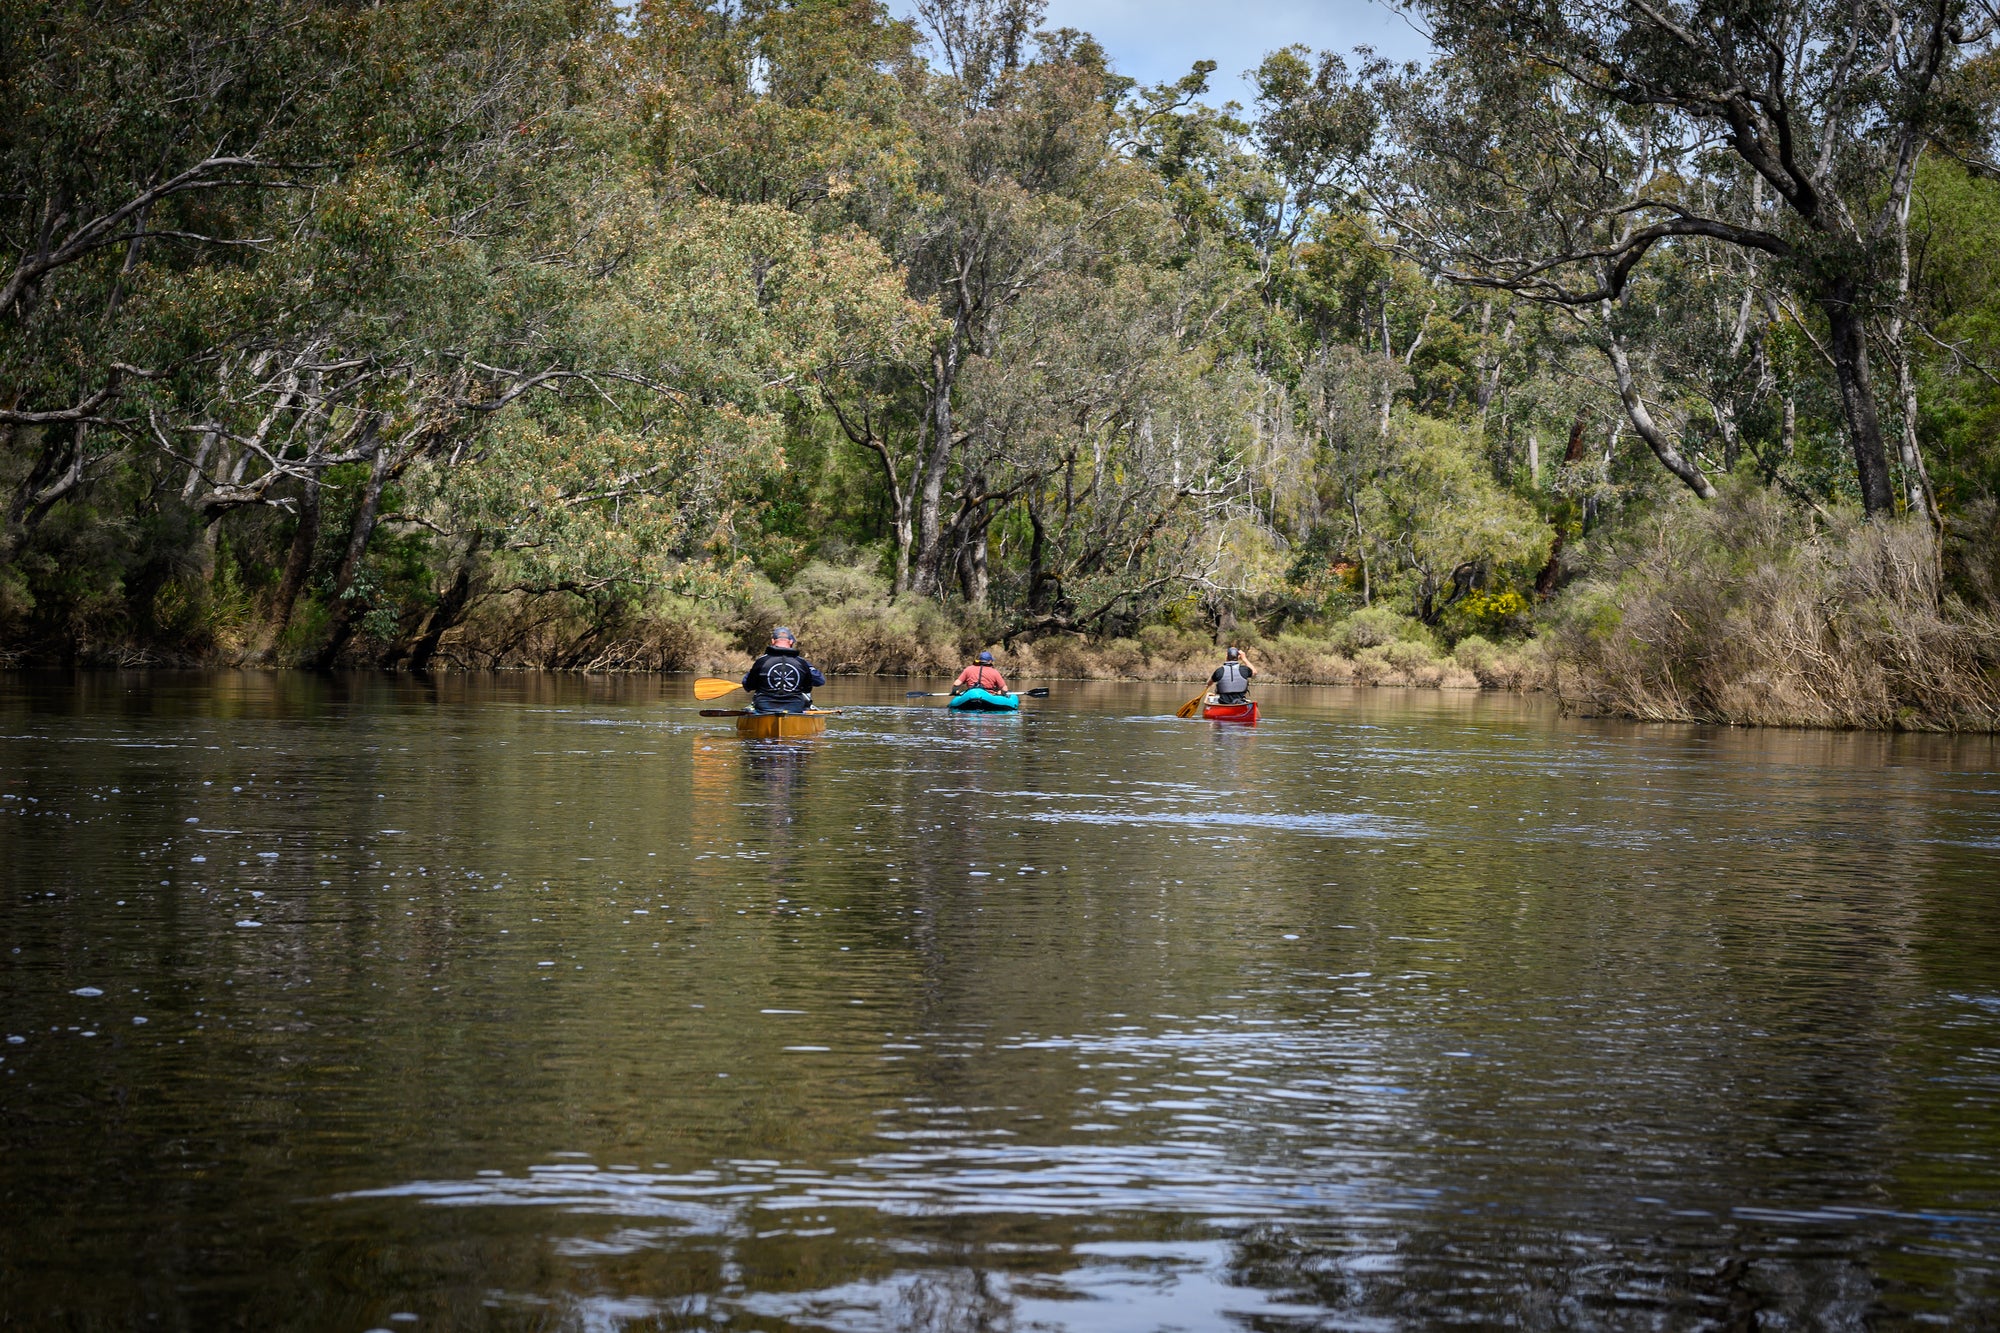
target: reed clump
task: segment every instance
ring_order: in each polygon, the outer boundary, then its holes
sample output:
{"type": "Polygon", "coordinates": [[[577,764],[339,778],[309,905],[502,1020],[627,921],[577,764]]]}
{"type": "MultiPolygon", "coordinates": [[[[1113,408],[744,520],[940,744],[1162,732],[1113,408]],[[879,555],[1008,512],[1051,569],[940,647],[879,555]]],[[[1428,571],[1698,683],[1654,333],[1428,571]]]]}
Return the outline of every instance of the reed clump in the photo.
{"type": "Polygon", "coordinates": [[[1738,724],[1941,730],[2000,730],[2000,618],[1946,589],[1931,530],[1914,521],[1868,523],[1843,512],[1821,520],[1802,515],[1768,492],[1743,489],[1708,505],[1677,505],[1632,528],[1593,575],[1568,591],[1545,630],[1551,685],[1567,708],[1647,719],[1738,724]]]}

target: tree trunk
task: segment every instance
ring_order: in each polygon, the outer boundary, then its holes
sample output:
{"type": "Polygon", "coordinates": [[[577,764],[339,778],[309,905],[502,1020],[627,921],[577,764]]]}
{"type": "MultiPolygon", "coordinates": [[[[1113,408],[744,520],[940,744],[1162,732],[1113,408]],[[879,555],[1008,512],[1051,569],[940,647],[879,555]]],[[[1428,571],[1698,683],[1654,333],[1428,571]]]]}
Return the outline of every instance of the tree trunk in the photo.
{"type": "Polygon", "coordinates": [[[303,482],[299,517],[266,633],[261,658],[268,659],[277,641],[288,627],[299,595],[309,573],[321,526],[321,481],[316,471],[303,482]]]}
{"type": "MultiPolygon", "coordinates": [[[[1481,424],[1485,424],[1489,410],[1498,388],[1507,350],[1510,348],[1515,326],[1514,316],[1510,310],[1503,330],[1500,350],[1493,357],[1489,365],[1482,359],[1478,365],[1478,379],[1475,391],[1475,400],[1481,424]]],[[[1485,333],[1489,314],[1482,312],[1481,334],[1485,333]]]]}
{"type": "Polygon", "coordinates": [[[988,539],[990,527],[988,522],[981,520],[975,530],[967,533],[960,547],[958,570],[962,593],[968,606],[984,609],[990,581],[988,565],[988,539]]]}
{"type": "Polygon", "coordinates": [[[1894,498],[1880,420],[1874,397],[1864,321],[1857,310],[1852,284],[1843,284],[1822,296],[1819,303],[1829,322],[1829,355],[1833,362],[1841,396],[1843,414],[1848,425],[1865,514],[1870,520],[1887,517],[1893,512],[1894,498]]]}
{"type": "MultiPolygon", "coordinates": [[[[1552,595],[1560,584],[1563,572],[1561,556],[1566,543],[1566,535],[1562,521],[1568,508],[1567,503],[1558,503],[1556,517],[1551,521],[1554,532],[1549,555],[1535,582],[1534,588],[1537,596],[1544,599],[1552,595]]],[[[1585,453],[1585,419],[1580,412],[1574,417],[1571,433],[1562,459],[1563,465],[1573,465],[1583,462],[1585,453]]]]}
{"type": "Polygon", "coordinates": [[[1602,305],[1605,335],[1604,350],[1613,370],[1620,398],[1635,429],[1665,467],[1704,500],[1716,499],[1717,491],[1702,472],[1683,457],[1653,419],[1638,390],[1622,340],[1613,330],[1609,301],[1602,305]]]}
{"type": "Polygon", "coordinates": [[[1046,532],[1037,506],[1031,502],[1028,507],[1031,535],[1028,561],[1026,607],[1031,615],[1044,614],[1048,609],[1046,567],[1046,532]]]}
{"type": "Polygon", "coordinates": [[[427,672],[435,656],[443,634],[459,622],[471,600],[473,570],[481,543],[481,534],[475,533],[462,557],[454,581],[433,609],[422,635],[411,650],[408,661],[409,669],[418,673],[427,672]]]}
{"type": "Polygon", "coordinates": [[[1356,543],[1357,556],[1362,574],[1362,590],[1364,607],[1372,606],[1372,578],[1366,540],[1359,515],[1357,487],[1351,484],[1347,487],[1350,514],[1356,543]]]}
{"type": "Polygon", "coordinates": [[[931,440],[917,484],[916,547],[911,587],[920,595],[934,596],[941,584],[940,556],[943,539],[941,516],[944,485],[954,445],[953,435],[952,396],[959,363],[959,339],[955,336],[934,358],[934,372],[929,409],[931,440]]]}
{"type": "MultiPolygon", "coordinates": [[[[1943,522],[1923,459],[1917,434],[1918,396],[1905,331],[1911,284],[1908,220],[1910,197],[1906,192],[1897,216],[1899,259],[1898,284],[1898,309],[1890,322],[1888,341],[1895,359],[1901,424],[1900,458],[1910,509],[1921,511],[1936,533],[1943,536],[1943,522]]],[[[1941,540],[1934,545],[1941,558],[1943,546],[1941,540]]]]}
{"type": "Polygon", "coordinates": [[[907,503],[900,507],[894,522],[893,536],[894,548],[891,601],[896,601],[909,590],[913,533],[907,503]]]}
{"type": "Polygon", "coordinates": [[[7,516],[8,524],[32,533],[57,502],[77,488],[83,479],[87,457],[88,422],[77,421],[66,431],[51,427],[41,427],[39,450],[35,464],[18,488],[10,504],[7,516]]]}
{"type": "Polygon", "coordinates": [[[353,633],[358,599],[352,595],[354,581],[376,524],[381,494],[390,474],[389,449],[378,448],[373,457],[369,478],[365,484],[351,524],[349,542],[331,591],[334,618],[330,637],[313,662],[313,669],[323,671],[331,668],[353,633]]]}

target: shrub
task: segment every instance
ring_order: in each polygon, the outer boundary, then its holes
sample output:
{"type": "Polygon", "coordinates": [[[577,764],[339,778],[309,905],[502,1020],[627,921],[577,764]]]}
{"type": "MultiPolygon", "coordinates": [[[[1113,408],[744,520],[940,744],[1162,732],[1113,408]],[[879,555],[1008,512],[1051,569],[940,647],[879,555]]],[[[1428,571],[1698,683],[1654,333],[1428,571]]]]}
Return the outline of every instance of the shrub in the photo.
{"type": "Polygon", "coordinates": [[[1531,605],[1522,594],[1510,587],[1491,590],[1477,588],[1447,608],[1440,619],[1445,632],[1454,639],[1470,635],[1505,637],[1523,637],[1531,627],[1531,605]]]}
{"type": "Polygon", "coordinates": [[[1357,610],[1335,627],[1330,637],[1333,644],[1341,651],[1351,656],[1364,649],[1380,646],[1412,635],[1428,637],[1420,623],[1385,606],[1378,605],[1357,610]]]}
{"type": "Polygon", "coordinates": [[[1495,689],[1526,689],[1538,684],[1541,676],[1541,651],[1538,641],[1530,641],[1504,648],[1474,633],[1459,641],[1452,654],[1453,661],[1458,667],[1470,672],[1481,687],[1495,689]]]}
{"type": "Polygon", "coordinates": [[[1253,655],[1253,662],[1268,678],[1295,684],[1346,685],[1355,682],[1355,666],[1351,659],[1337,652],[1331,643],[1296,635],[1281,635],[1274,641],[1263,646],[1253,655]]]}
{"type": "Polygon", "coordinates": [[[1167,624],[1152,624],[1138,630],[1138,640],[1149,658],[1169,662],[1184,662],[1213,655],[1216,651],[1212,639],[1194,630],[1167,624]]]}
{"type": "Polygon", "coordinates": [[[2000,621],[1944,595],[1931,530],[1912,521],[1867,523],[1845,512],[1824,525],[1812,522],[1766,491],[1736,488],[1711,505],[1679,504],[1656,514],[1617,546],[1599,573],[1573,589],[1551,620],[1554,685],[1566,706],[1652,719],[1761,724],[1992,730],[2000,726],[2000,621]]]}

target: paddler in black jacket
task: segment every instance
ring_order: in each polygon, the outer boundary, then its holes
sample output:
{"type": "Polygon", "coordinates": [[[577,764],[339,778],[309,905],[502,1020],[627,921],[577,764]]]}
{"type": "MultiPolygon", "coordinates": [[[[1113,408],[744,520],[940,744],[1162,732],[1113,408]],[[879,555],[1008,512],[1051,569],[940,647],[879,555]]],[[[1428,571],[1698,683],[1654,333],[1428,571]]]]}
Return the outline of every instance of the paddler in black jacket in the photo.
{"type": "Polygon", "coordinates": [[[1257,672],[1242,656],[1239,647],[1228,647],[1225,663],[1213,672],[1210,679],[1218,705],[1239,705],[1245,703],[1250,680],[1257,672]]]}
{"type": "Polygon", "coordinates": [[[772,631],[769,648],[752,665],[742,680],[742,687],[751,692],[753,710],[762,713],[803,713],[812,707],[811,689],[826,684],[823,674],[799,653],[792,630],[780,625],[772,631]]]}

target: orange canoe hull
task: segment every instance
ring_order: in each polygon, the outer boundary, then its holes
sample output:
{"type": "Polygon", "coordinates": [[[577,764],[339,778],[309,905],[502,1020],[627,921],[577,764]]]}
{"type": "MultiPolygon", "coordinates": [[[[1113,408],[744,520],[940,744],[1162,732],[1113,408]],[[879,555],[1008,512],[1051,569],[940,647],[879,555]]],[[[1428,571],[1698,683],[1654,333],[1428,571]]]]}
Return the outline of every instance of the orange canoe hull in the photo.
{"type": "Polygon", "coordinates": [[[825,731],[826,715],[817,711],[799,714],[745,714],[735,718],[738,737],[753,739],[788,739],[818,736],[825,731]]]}

